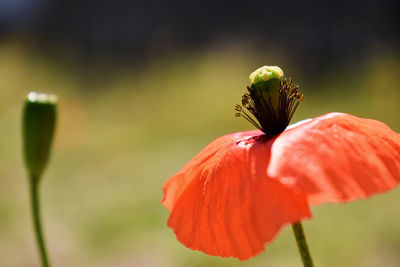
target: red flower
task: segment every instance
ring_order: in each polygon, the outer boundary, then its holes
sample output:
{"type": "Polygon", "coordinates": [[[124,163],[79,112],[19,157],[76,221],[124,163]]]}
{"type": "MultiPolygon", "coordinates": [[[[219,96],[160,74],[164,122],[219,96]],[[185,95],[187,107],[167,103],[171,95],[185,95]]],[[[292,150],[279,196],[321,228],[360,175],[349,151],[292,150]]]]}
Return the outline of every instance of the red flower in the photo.
{"type": "Polygon", "coordinates": [[[208,254],[226,257],[236,257],[243,260],[262,252],[265,244],[272,241],[283,225],[311,217],[309,204],[317,204],[325,202],[344,202],[366,197],[392,189],[400,182],[400,135],[381,122],[340,113],[329,113],[290,128],[271,138],[259,130],[234,133],[220,137],[207,146],[176,174],[165,183],[162,203],[171,212],[168,224],[174,231],[179,241],[191,249],[200,250],[208,254]]]}

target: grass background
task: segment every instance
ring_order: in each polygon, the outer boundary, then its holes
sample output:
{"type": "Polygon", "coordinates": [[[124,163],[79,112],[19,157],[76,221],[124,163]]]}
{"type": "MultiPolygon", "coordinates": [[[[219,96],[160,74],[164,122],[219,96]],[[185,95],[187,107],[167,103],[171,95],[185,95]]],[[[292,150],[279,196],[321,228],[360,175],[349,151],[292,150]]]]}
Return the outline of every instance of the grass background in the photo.
{"type": "MultiPolygon", "coordinates": [[[[87,72],[73,52],[54,57],[35,51],[23,42],[10,39],[0,43],[0,266],[39,266],[32,230],[28,198],[28,187],[21,154],[21,112],[24,99],[29,90],[41,90],[59,94],[59,118],[52,158],[41,184],[41,194],[45,233],[53,266],[119,266],[286,266],[302,266],[290,227],[285,227],[263,254],[244,262],[210,256],[186,248],[177,241],[171,229],[166,227],[168,212],[161,204],[162,184],[207,144],[217,137],[231,132],[251,129],[251,125],[244,120],[234,117],[234,107],[245,90],[248,74],[261,65],[278,64],[300,84],[305,97],[292,122],[334,111],[344,112],[384,121],[396,131],[400,132],[400,89],[400,61],[392,52],[376,54],[353,66],[332,68],[332,72],[322,77],[315,77],[300,66],[292,66],[290,58],[238,45],[214,45],[192,53],[175,53],[138,66],[116,66],[100,59],[94,71],[87,72]]],[[[400,266],[400,189],[350,204],[327,204],[313,207],[313,219],[303,222],[316,266],[400,266]]]]}

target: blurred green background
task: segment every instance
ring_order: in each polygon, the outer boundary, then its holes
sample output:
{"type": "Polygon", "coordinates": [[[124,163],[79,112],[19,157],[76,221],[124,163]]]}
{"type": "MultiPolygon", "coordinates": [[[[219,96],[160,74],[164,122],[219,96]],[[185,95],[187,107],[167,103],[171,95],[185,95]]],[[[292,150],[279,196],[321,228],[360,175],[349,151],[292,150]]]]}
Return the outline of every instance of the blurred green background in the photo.
{"type": "MultiPolygon", "coordinates": [[[[367,53],[337,57],[341,52],[340,47],[334,46],[330,57],[325,60],[320,46],[308,61],[291,53],[290,46],[283,48],[277,42],[235,37],[234,31],[227,37],[209,38],[200,45],[186,44],[169,47],[164,51],[145,50],[147,56],[140,56],[142,50],[136,47],[135,55],[124,59],[113,53],[118,47],[85,54],[87,47],[65,42],[59,43],[42,39],[45,33],[28,28],[24,30],[2,27],[0,42],[0,266],[39,266],[32,230],[28,198],[27,178],[22,161],[21,132],[22,103],[30,90],[53,92],[59,95],[59,120],[51,161],[42,181],[41,194],[45,234],[53,266],[156,266],[302,266],[290,227],[285,227],[263,254],[244,262],[210,256],[186,248],[177,241],[171,229],[166,226],[168,211],[160,204],[163,183],[176,172],[209,142],[220,136],[231,132],[252,129],[251,125],[243,119],[234,117],[234,105],[239,102],[247,84],[249,73],[263,65],[278,65],[300,85],[305,97],[292,122],[334,111],[349,113],[382,121],[400,133],[400,63],[397,42],[383,36],[367,53]],[[309,64],[317,58],[319,64],[309,64]]],[[[316,266],[400,266],[400,189],[350,204],[329,204],[313,207],[313,220],[305,221],[304,225],[316,266]]]]}

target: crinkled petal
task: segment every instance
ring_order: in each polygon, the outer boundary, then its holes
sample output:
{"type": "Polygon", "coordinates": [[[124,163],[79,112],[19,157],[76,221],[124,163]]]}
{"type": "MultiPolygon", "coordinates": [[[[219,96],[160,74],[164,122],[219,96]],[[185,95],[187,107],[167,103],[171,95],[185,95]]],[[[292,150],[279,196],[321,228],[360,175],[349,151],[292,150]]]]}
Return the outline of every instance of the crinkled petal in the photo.
{"type": "Polygon", "coordinates": [[[324,202],[336,202],[349,201],[370,196],[374,194],[386,191],[395,188],[400,180],[400,136],[383,123],[375,120],[359,118],[351,115],[340,113],[330,113],[314,119],[299,126],[285,131],[273,140],[270,162],[267,172],[269,176],[273,177],[302,193],[307,194],[311,204],[316,204],[324,202]]]}
{"type": "Polygon", "coordinates": [[[191,249],[200,250],[208,254],[226,257],[235,257],[243,260],[255,255],[263,250],[265,243],[272,241],[280,229],[284,224],[298,221],[311,216],[305,196],[294,192],[279,182],[266,176],[266,170],[268,165],[271,143],[265,139],[260,131],[251,131],[223,136],[210,144],[180,171],[164,185],[164,198],[163,203],[171,212],[168,224],[174,231],[179,241],[191,249]]]}
{"type": "Polygon", "coordinates": [[[187,186],[192,180],[196,178],[196,171],[193,170],[200,165],[204,165],[211,158],[221,149],[231,145],[238,140],[248,137],[262,135],[262,131],[254,130],[252,131],[238,132],[222,136],[218,138],[204,148],[191,160],[173,177],[166,182],[163,187],[164,193],[164,197],[162,201],[163,205],[171,211],[171,210],[175,203],[187,186]]]}

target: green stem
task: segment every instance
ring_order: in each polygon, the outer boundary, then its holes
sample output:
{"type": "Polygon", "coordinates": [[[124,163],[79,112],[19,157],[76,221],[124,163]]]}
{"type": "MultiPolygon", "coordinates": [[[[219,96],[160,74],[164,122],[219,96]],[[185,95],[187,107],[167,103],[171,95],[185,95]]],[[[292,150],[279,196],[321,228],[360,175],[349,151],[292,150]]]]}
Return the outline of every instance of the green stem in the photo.
{"type": "Polygon", "coordinates": [[[44,240],[42,230],[40,216],[39,193],[39,179],[38,177],[34,177],[32,176],[30,180],[30,191],[31,203],[32,213],[33,225],[40,257],[41,259],[42,267],[49,267],[50,265],[48,259],[44,240]]]}
{"type": "Polygon", "coordinates": [[[304,267],[314,267],[313,263],[306,240],[302,225],[299,221],[298,223],[294,223],[293,222],[292,227],[296,240],[297,244],[301,257],[304,267]]]}

